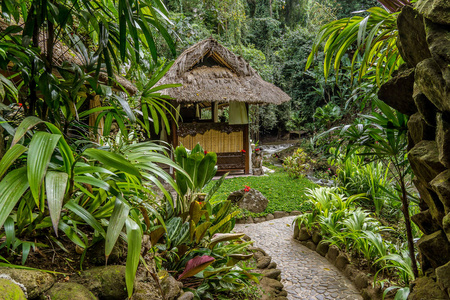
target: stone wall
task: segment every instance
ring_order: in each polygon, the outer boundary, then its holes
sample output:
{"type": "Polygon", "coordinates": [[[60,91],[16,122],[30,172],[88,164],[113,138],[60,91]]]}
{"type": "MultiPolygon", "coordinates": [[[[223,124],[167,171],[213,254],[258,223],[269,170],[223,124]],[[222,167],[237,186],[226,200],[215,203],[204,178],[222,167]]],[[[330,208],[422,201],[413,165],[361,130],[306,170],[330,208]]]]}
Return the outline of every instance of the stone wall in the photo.
{"type": "Polygon", "coordinates": [[[400,69],[397,75],[381,87],[378,96],[389,105],[410,116],[408,124],[409,152],[408,157],[415,176],[414,183],[420,194],[420,206],[421,212],[411,218],[424,234],[417,244],[419,251],[419,260],[425,277],[418,280],[412,285],[413,289],[409,299],[425,299],[432,289],[440,289],[443,293],[442,299],[447,299],[450,292],[450,0],[418,0],[413,7],[404,7],[398,18],[398,44],[399,50],[406,63],[400,69]]]}

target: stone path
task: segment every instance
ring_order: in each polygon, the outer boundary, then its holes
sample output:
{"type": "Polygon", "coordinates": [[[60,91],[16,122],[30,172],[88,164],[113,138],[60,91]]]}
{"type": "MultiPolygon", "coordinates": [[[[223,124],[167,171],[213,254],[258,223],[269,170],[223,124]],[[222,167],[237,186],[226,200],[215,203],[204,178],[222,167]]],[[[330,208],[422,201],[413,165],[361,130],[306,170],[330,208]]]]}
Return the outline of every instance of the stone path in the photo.
{"type": "Polygon", "coordinates": [[[313,300],[337,299],[358,300],[362,299],[358,292],[351,282],[323,257],[292,239],[293,232],[292,225],[295,216],[282,218],[255,224],[236,224],[234,232],[244,232],[255,241],[254,245],[263,249],[272,257],[272,261],[277,262],[277,268],[281,270],[282,282],[290,300],[300,299],[313,300]]]}

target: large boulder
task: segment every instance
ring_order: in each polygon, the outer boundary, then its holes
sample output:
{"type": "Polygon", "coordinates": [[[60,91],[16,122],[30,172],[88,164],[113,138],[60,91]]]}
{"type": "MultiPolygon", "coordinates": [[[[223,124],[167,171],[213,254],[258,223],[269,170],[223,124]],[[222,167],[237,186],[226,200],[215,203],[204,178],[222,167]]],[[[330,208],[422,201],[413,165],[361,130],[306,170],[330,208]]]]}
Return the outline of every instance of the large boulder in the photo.
{"type": "Polygon", "coordinates": [[[450,1],[446,0],[417,0],[415,7],[418,12],[427,18],[432,20],[436,23],[450,25],[450,1]]]}
{"type": "Polygon", "coordinates": [[[0,291],[1,299],[6,300],[23,300],[27,299],[22,289],[16,284],[12,281],[5,278],[0,278],[0,291]]]}
{"type": "Polygon", "coordinates": [[[423,235],[419,241],[418,241],[417,245],[422,255],[424,255],[431,264],[433,268],[437,268],[447,263],[450,259],[450,244],[442,230],[441,230],[429,235],[423,235]]]}
{"type": "Polygon", "coordinates": [[[450,171],[448,168],[447,170],[441,173],[433,179],[430,183],[431,186],[438,196],[441,202],[442,203],[446,214],[450,213],[450,171]]]}
{"type": "Polygon", "coordinates": [[[431,55],[427,42],[424,27],[423,17],[416,10],[410,6],[404,6],[397,18],[397,25],[399,34],[397,41],[398,48],[403,59],[407,62],[410,67],[414,67],[421,61],[430,57],[431,55]],[[409,33],[414,30],[414,35],[409,33]],[[409,51],[410,49],[414,49],[414,51],[409,51]]]}
{"type": "Polygon", "coordinates": [[[432,127],[427,124],[422,118],[421,114],[420,113],[416,113],[411,116],[410,117],[408,121],[408,132],[411,137],[413,141],[414,145],[418,143],[423,140],[434,140],[435,138],[435,128],[432,127]]]}
{"type": "Polygon", "coordinates": [[[443,290],[450,290],[450,262],[448,262],[448,263],[436,269],[436,273],[437,283],[443,290]]]}
{"type": "Polygon", "coordinates": [[[175,279],[175,278],[171,276],[167,276],[163,278],[161,282],[161,286],[165,299],[169,300],[173,300],[177,299],[182,290],[183,284],[175,279]]]}
{"type": "Polygon", "coordinates": [[[402,113],[407,115],[411,115],[418,111],[414,103],[413,93],[414,81],[414,69],[412,68],[405,71],[401,72],[394,77],[389,80],[381,86],[378,92],[378,98],[383,101],[390,106],[396,109],[402,113]]]}
{"type": "Polygon", "coordinates": [[[408,298],[410,300],[421,300],[425,299],[442,300],[447,300],[449,299],[445,292],[441,290],[437,283],[432,279],[428,277],[420,277],[411,284],[412,288],[411,292],[408,298]]]}
{"type": "Polygon", "coordinates": [[[68,282],[66,283],[58,283],[54,284],[52,288],[43,295],[41,297],[42,300],[71,300],[75,299],[80,300],[98,300],[87,288],[82,285],[75,283],[68,282]]]}
{"type": "Polygon", "coordinates": [[[420,196],[421,202],[424,202],[436,225],[440,226],[442,220],[445,215],[444,211],[444,207],[438,195],[430,188],[419,180],[413,180],[414,184],[418,191],[420,196]]]}
{"type": "Polygon", "coordinates": [[[447,86],[450,85],[450,68],[449,64],[450,60],[450,51],[448,50],[450,46],[450,41],[449,26],[444,26],[434,23],[430,20],[426,20],[425,24],[427,39],[429,46],[430,51],[433,58],[437,63],[442,71],[443,77],[447,84],[447,86]]]}
{"type": "Polygon", "coordinates": [[[247,192],[243,189],[231,193],[228,197],[228,199],[235,203],[241,208],[255,213],[259,213],[263,212],[266,208],[268,204],[268,200],[262,193],[255,189],[251,189],[247,192]]]}
{"type": "Polygon", "coordinates": [[[443,222],[442,223],[444,232],[446,235],[449,242],[450,242],[450,213],[443,218],[443,222]]]}
{"type": "Polygon", "coordinates": [[[112,265],[114,266],[109,266],[97,267],[87,270],[81,272],[78,277],[71,277],[71,281],[78,283],[84,286],[100,299],[117,300],[124,300],[127,296],[125,277],[126,267],[124,266],[112,265]]]}
{"type": "Polygon", "coordinates": [[[425,94],[420,91],[420,89],[416,83],[414,85],[414,91],[413,95],[414,101],[419,113],[420,113],[423,119],[429,126],[436,127],[436,115],[438,111],[434,104],[427,98],[425,94]]]}
{"type": "Polygon", "coordinates": [[[439,151],[438,153],[437,145],[435,141],[422,141],[417,144],[410,151],[408,155],[412,170],[419,180],[422,181],[426,185],[432,180],[440,173],[447,169],[439,162],[439,151]]]}
{"type": "Polygon", "coordinates": [[[439,154],[439,159],[442,164],[448,168],[450,168],[450,122],[444,114],[438,112],[437,117],[437,121],[436,140],[438,148],[439,154]]]}
{"type": "Polygon", "coordinates": [[[443,77],[440,67],[432,57],[428,59],[424,60],[418,64],[415,70],[415,84],[438,109],[443,112],[450,112],[450,101],[448,101],[450,94],[450,87],[446,83],[443,77]]]}
{"type": "Polygon", "coordinates": [[[427,234],[431,234],[441,229],[438,225],[436,221],[434,221],[432,216],[429,210],[425,210],[411,217],[412,221],[416,224],[423,233],[427,234]]]}
{"type": "Polygon", "coordinates": [[[32,299],[38,297],[38,296],[51,288],[55,282],[55,277],[48,273],[42,271],[32,270],[17,269],[0,267],[0,274],[8,275],[12,279],[25,287],[27,294],[28,298],[32,299]]]}

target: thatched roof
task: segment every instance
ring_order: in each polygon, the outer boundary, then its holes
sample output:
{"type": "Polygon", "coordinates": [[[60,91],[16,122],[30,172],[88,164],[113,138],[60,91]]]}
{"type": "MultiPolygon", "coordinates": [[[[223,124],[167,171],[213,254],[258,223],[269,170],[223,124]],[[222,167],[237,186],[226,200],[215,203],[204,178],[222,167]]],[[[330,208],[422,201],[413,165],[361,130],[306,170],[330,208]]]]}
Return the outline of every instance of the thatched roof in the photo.
{"type": "MultiPolygon", "coordinates": [[[[81,55],[75,51],[59,40],[55,40],[53,47],[53,64],[56,66],[62,66],[63,62],[67,61],[68,62],[79,65],[83,65],[83,59],[81,55]]],[[[130,95],[134,95],[139,91],[134,84],[120,75],[114,74],[115,79],[112,86],[112,89],[118,91],[123,91],[122,86],[130,95]]],[[[47,53],[47,47],[46,43],[47,39],[47,35],[41,32],[39,47],[44,55],[48,54],[47,53]]],[[[23,21],[20,25],[14,22],[8,22],[0,17],[0,30],[3,31],[10,25],[16,25],[23,26],[23,21]]],[[[108,81],[108,76],[106,72],[100,72],[99,77],[99,81],[104,84],[108,81]]],[[[55,73],[56,69],[52,72],[55,73]]],[[[57,76],[60,74],[54,74],[57,76]]]]}
{"type": "Polygon", "coordinates": [[[164,89],[162,93],[170,96],[179,102],[223,102],[233,101],[246,102],[252,104],[280,104],[290,100],[290,97],[279,88],[274,85],[263,80],[259,75],[242,57],[238,56],[220,44],[211,37],[198,43],[184,51],[176,60],[170,69],[158,83],[157,85],[180,83],[184,86],[176,88],[164,89]]]}

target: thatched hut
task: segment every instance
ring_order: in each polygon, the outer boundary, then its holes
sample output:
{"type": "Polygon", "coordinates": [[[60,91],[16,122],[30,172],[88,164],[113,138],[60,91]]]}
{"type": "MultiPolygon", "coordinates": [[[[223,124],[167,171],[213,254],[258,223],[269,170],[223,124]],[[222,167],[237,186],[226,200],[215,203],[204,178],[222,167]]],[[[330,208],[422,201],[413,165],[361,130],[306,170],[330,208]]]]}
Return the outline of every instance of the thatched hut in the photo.
{"type": "Polygon", "coordinates": [[[173,121],[170,143],[175,146],[182,144],[186,147],[192,149],[198,142],[207,151],[217,152],[219,170],[242,170],[247,174],[250,170],[250,147],[249,143],[248,110],[249,104],[280,104],[290,100],[289,96],[276,86],[263,80],[255,70],[241,57],[235,54],[220,44],[212,38],[208,38],[185,50],[176,60],[170,69],[158,83],[158,85],[166,84],[181,83],[181,87],[163,90],[163,93],[172,97],[179,113],[178,128],[173,121]]]}

